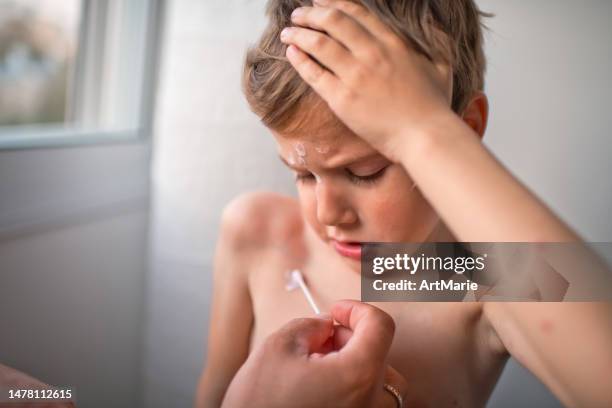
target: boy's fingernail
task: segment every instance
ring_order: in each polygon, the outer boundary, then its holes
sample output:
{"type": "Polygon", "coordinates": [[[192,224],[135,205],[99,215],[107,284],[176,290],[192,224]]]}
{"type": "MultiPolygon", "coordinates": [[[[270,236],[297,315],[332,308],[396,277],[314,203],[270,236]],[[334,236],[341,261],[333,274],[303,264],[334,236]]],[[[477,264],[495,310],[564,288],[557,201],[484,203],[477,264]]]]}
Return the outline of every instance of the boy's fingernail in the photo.
{"type": "Polygon", "coordinates": [[[280,36],[281,39],[285,39],[288,38],[291,29],[288,26],[281,31],[280,36]]]}
{"type": "Polygon", "coordinates": [[[298,56],[297,50],[295,46],[290,44],[287,48],[286,50],[286,54],[287,58],[291,59],[292,58],[297,58],[298,56]]]}
{"type": "Polygon", "coordinates": [[[303,8],[299,7],[295,9],[294,9],[291,15],[291,18],[296,18],[302,15],[304,11],[303,8]]]}

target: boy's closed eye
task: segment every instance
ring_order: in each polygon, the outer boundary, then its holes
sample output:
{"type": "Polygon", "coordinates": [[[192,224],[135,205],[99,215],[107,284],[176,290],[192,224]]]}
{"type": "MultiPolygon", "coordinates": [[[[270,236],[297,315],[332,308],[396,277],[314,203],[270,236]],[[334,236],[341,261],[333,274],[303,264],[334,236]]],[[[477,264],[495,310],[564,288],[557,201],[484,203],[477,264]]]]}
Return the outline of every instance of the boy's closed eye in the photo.
{"type": "MultiPolygon", "coordinates": [[[[344,174],[348,180],[355,184],[374,183],[382,178],[389,165],[390,164],[382,164],[373,169],[358,169],[344,168],[344,174]]],[[[311,172],[305,171],[295,171],[295,178],[297,182],[307,182],[316,180],[315,176],[311,172]]]]}

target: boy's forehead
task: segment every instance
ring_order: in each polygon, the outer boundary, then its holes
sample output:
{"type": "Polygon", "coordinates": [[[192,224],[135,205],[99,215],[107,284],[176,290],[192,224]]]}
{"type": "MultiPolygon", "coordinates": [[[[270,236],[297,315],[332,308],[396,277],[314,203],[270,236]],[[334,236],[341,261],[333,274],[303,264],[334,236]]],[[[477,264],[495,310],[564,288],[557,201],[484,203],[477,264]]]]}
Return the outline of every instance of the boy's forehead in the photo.
{"type": "Polygon", "coordinates": [[[373,155],[375,151],[369,144],[349,130],[341,131],[333,131],[329,130],[304,134],[296,134],[284,136],[277,132],[273,132],[278,145],[278,152],[282,161],[294,168],[300,168],[315,165],[331,168],[365,158],[373,155]]]}
{"type": "Polygon", "coordinates": [[[340,127],[333,124],[328,124],[328,126],[322,125],[309,125],[293,131],[272,130],[272,132],[279,142],[307,142],[312,144],[329,143],[336,143],[344,139],[345,140],[350,137],[348,129],[343,129],[340,127]]]}
{"type": "Polygon", "coordinates": [[[316,103],[314,104],[309,104],[296,112],[290,124],[283,129],[271,130],[280,143],[281,141],[306,142],[312,144],[336,144],[342,141],[346,142],[355,137],[354,133],[341,121],[340,121],[326,105],[316,103]]]}
{"type": "Polygon", "coordinates": [[[331,124],[328,126],[311,126],[292,132],[272,131],[281,149],[298,145],[310,149],[314,149],[320,153],[331,153],[342,149],[341,148],[359,143],[361,139],[356,136],[352,131],[344,126],[338,126],[331,124]]]}
{"type": "Polygon", "coordinates": [[[290,159],[294,154],[299,160],[300,155],[311,153],[331,159],[338,154],[345,155],[352,155],[371,150],[370,146],[347,127],[329,108],[326,103],[319,98],[309,99],[308,103],[303,103],[294,115],[288,126],[283,129],[270,129],[279,145],[279,153],[290,159]]]}

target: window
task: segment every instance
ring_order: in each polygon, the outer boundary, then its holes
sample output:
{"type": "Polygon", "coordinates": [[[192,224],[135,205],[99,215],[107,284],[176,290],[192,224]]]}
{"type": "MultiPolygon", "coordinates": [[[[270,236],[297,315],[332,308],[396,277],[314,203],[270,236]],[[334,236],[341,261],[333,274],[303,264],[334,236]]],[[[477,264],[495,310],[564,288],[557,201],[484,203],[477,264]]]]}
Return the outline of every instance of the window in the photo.
{"type": "Polygon", "coordinates": [[[21,147],[73,143],[81,143],[138,138],[149,125],[153,67],[158,31],[158,2],[145,0],[0,0],[0,147],[21,147]]]}
{"type": "Polygon", "coordinates": [[[62,7],[53,7],[52,2],[27,0],[12,1],[2,0],[0,4],[0,126],[46,123],[61,123],[69,119],[69,80],[73,79],[74,64],[77,46],[81,4],[78,0],[65,0],[62,7]]]}

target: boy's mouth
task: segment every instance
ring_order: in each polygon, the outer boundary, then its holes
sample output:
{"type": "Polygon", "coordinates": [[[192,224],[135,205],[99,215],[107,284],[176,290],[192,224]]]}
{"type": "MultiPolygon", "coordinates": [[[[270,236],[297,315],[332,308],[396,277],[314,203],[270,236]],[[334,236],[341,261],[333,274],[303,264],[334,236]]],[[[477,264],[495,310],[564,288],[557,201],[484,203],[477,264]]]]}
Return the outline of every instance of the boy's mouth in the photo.
{"type": "Polygon", "coordinates": [[[338,241],[331,238],[331,242],[335,250],[341,255],[359,261],[361,260],[362,243],[358,242],[348,242],[338,241]]]}

